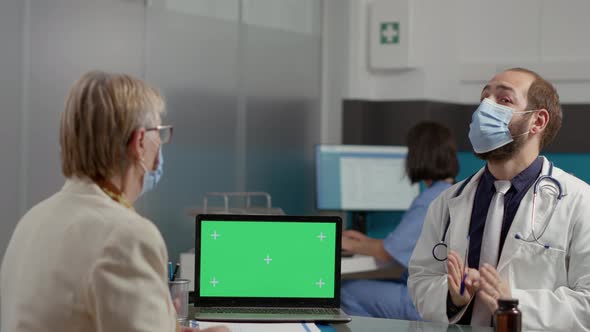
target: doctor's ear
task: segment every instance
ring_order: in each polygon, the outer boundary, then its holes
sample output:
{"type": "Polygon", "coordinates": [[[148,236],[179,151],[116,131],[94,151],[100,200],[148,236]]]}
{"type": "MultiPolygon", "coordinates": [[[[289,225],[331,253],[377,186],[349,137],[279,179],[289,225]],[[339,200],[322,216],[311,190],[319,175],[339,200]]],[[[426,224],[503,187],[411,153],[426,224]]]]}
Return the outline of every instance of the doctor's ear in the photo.
{"type": "Polygon", "coordinates": [[[547,126],[549,122],[550,118],[549,112],[546,109],[542,108],[544,109],[540,109],[535,112],[534,120],[531,129],[531,133],[533,134],[537,134],[543,131],[547,126]]]}
{"type": "Polygon", "coordinates": [[[129,157],[133,160],[140,160],[144,154],[145,150],[145,136],[146,132],[145,128],[139,128],[134,130],[127,144],[127,153],[129,157]]]}

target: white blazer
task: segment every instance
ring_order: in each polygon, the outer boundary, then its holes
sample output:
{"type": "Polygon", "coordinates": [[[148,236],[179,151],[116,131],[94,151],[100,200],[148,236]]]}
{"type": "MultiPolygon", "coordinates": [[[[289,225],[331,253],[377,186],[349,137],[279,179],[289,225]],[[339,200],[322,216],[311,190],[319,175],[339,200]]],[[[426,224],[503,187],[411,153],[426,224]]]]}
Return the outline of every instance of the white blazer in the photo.
{"type": "Polygon", "coordinates": [[[31,209],[19,222],[7,248],[0,271],[1,332],[48,331],[176,331],[175,313],[167,286],[167,251],[163,240],[157,228],[148,220],[112,200],[95,183],[77,179],[68,179],[61,191],[31,209]]]}
{"type": "MultiPolygon", "coordinates": [[[[519,299],[519,308],[522,312],[524,329],[574,331],[590,331],[590,187],[584,182],[554,166],[552,175],[562,184],[564,196],[551,214],[556,194],[552,185],[540,191],[537,197],[535,216],[535,234],[540,235],[545,220],[549,220],[546,231],[539,240],[540,244],[517,239],[516,234],[525,239],[532,239],[531,215],[533,192],[532,187],[524,196],[508,233],[497,267],[498,273],[510,283],[513,298],[519,299]],[[547,244],[551,247],[547,250],[543,244],[547,244]]],[[[415,306],[426,321],[449,322],[446,313],[446,300],[448,291],[446,262],[439,262],[432,257],[433,246],[441,241],[449,216],[451,220],[445,242],[449,249],[463,256],[467,245],[467,236],[476,188],[483,172],[483,168],[468,183],[460,196],[454,197],[460,184],[456,184],[441,195],[431,204],[419,239],[410,261],[408,286],[415,306]]],[[[450,324],[458,322],[465,310],[450,319],[450,324]]],[[[548,173],[549,163],[545,158],[541,175],[548,173]]],[[[541,184],[552,184],[548,180],[541,184]]]]}

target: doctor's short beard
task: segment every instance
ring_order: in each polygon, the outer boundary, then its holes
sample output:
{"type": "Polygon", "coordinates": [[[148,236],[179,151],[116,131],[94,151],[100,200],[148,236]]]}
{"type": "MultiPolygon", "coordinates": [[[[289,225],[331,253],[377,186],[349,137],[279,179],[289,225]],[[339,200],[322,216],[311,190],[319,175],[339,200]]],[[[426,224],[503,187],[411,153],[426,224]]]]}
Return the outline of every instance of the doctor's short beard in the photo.
{"type": "Polygon", "coordinates": [[[513,141],[494,150],[487,152],[483,153],[479,153],[473,152],[479,158],[486,161],[503,161],[507,160],[511,158],[519,152],[524,145],[527,139],[528,135],[522,135],[523,133],[528,132],[528,116],[525,116],[519,123],[515,123],[510,129],[511,135],[513,135],[513,141]]]}

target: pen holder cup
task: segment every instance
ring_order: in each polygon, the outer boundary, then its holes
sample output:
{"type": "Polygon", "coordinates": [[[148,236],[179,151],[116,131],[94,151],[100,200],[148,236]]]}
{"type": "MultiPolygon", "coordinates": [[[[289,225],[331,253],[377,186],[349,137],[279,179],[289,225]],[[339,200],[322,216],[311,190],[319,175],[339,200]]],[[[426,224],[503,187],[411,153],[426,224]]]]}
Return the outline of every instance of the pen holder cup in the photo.
{"type": "Polygon", "coordinates": [[[186,320],[188,317],[188,301],[189,287],[190,281],[186,279],[177,279],[173,281],[169,281],[169,288],[173,304],[176,309],[177,315],[178,320],[186,320]]]}

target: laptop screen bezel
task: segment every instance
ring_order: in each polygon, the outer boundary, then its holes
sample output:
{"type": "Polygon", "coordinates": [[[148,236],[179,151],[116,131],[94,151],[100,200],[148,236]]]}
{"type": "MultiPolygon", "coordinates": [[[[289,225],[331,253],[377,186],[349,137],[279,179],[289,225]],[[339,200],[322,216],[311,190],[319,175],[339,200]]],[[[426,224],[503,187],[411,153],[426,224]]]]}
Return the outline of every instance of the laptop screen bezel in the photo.
{"type": "Polygon", "coordinates": [[[273,215],[242,215],[202,214],[196,216],[195,261],[195,271],[194,275],[195,295],[195,306],[202,307],[255,307],[260,306],[269,307],[305,307],[336,308],[340,307],[341,265],[341,245],[342,221],[340,217],[336,216],[295,216],[273,215]],[[280,298],[254,297],[213,297],[200,295],[200,261],[201,241],[201,229],[202,221],[218,221],[223,222],[228,221],[267,222],[271,221],[284,222],[305,222],[334,223],[336,226],[335,260],[334,293],[334,298],[294,298],[290,297],[280,298]]]}

